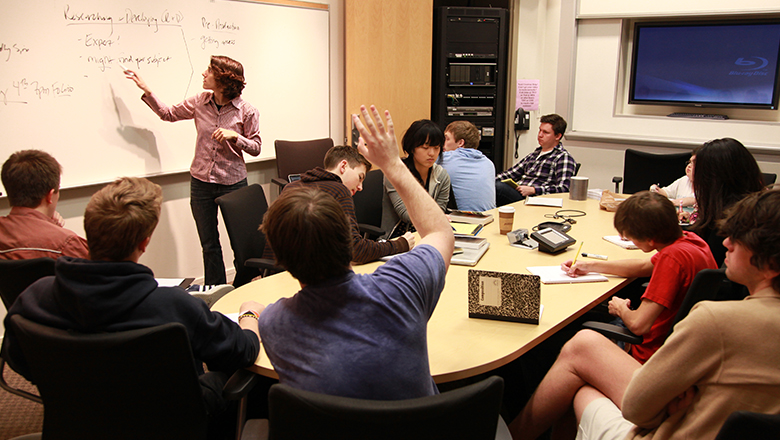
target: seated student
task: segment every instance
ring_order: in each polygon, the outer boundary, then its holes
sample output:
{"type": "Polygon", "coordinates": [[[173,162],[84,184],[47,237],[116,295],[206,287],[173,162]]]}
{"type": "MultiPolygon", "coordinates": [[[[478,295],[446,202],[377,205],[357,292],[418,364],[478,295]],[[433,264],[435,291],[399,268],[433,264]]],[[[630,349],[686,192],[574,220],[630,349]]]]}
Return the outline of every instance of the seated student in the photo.
{"type": "MultiPolygon", "coordinates": [[[[360,264],[376,260],[384,256],[409,251],[414,245],[414,236],[411,232],[389,241],[379,242],[364,238],[360,232],[355,213],[354,203],[352,196],[358,191],[362,191],[362,183],[367,173],[371,168],[371,164],[359,153],[357,149],[350,146],[335,146],[328,151],[324,159],[324,168],[318,167],[303,174],[300,180],[286,185],[284,191],[302,187],[319,189],[331,195],[337,200],[348,217],[352,240],[353,261],[360,264]]],[[[263,258],[274,259],[274,252],[267,240],[263,258]]]]}
{"type": "Polygon", "coordinates": [[[693,187],[693,164],[695,160],[695,155],[691,155],[693,156],[686,162],[685,175],[678,179],[668,186],[664,187],[660,187],[655,184],[651,185],[650,192],[656,192],[670,199],[675,206],[692,206],[696,203],[693,187]]]}
{"type": "MultiPolygon", "coordinates": [[[[257,357],[260,347],[256,326],[258,304],[250,301],[241,305],[240,327],[222,314],[210,311],[204,301],[190,295],[179,287],[159,287],[150,268],[137,263],[146,250],[161,213],[162,193],[160,186],[142,178],[121,178],[95,193],[88,204],[84,216],[84,224],[90,251],[90,260],[68,257],[57,259],[54,276],[41,279],[24,291],[9,310],[7,319],[17,314],[44,325],[86,333],[111,332],[149,327],[171,322],[180,322],[186,327],[193,354],[196,360],[195,366],[200,372],[204,401],[211,416],[224,410],[225,403],[222,397],[222,387],[234,370],[252,365],[257,357]],[[210,373],[203,374],[202,362],[207,363],[210,373]]],[[[7,325],[1,355],[15,371],[34,382],[16,336],[7,325]]]]}
{"type": "Polygon", "coordinates": [[[450,178],[453,192],[449,197],[455,197],[459,210],[484,212],[496,207],[494,178],[495,172],[494,164],[478,149],[480,137],[479,130],[469,121],[454,121],[447,126],[444,133],[445,139],[441,162],[441,166],[446,170],[450,178]]]}
{"type": "MultiPolygon", "coordinates": [[[[445,169],[436,162],[444,141],[444,135],[439,127],[432,121],[425,119],[416,121],[411,125],[402,138],[402,147],[407,156],[402,160],[412,174],[436,202],[444,213],[449,201],[451,184],[449,175],[445,169]]],[[[403,201],[390,180],[384,177],[385,192],[383,196],[383,211],[381,227],[386,233],[385,238],[393,238],[413,229],[413,225],[403,201]]]]}
{"type": "Polygon", "coordinates": [[[561,141],[567,126],[566,121],[560,116],[556,114],[550,114],[541,117],[541,122],[537,139],[540,146],[521,160],[511,168],[497,176],[495,181],[497,206],[501,206],[521,200],[529,196],[568,192],[571,178],[575,173],[577,164],[573,157],[563,147],[561,141]],[[510,178],[517,184],[516,188],[502,181],[510,178]]]}
{"type": "MultiPolygon", "coordinates": [[[[509,426],[514,439],[536,438],[573,409],[581,438],[618,439],[713,439],[731,412],[742,410],[774,414],[780,413],[780,401],[777,397],[780,386],[780,348],[775,344],[766,344],[766,336],[780,334],[780,190],[752,194],[734,205],[719,224],[727,250],[726,275],[730,280],[746,285],[750,295],[742,301],[700,302],[676,325],[674,333],[650,360],[642,365],[597,333],[583,329],[565,345],[558,358],[521,413],[509,426]]],[[[559,422],[558,427],[570,426],[572,438],[574,426],[559,422]]]]}
{"type": "Polygon", "coordinates": [[[29,259],[43,257],[57,258],[63,255],[80,258],[88,258],[87,242],[72,231],[65,229],[62,217],[55,211],[60,195],[59,191],[61,172],[61,165],[48,153],[38,150],[23,150],[12,154],[2,166],[2,181],[6,191],[11,209],[9,215],[0,217],[0,259],[29,259]]]}
{"type": "Polygon", "coordinates": [[[663,343],[694,276],[702,269],[717,267],[707,244],[695,234],[682,231],[678,223],[676,209],[670,201],[659,194],[643,191],[630,197],[620,204],[615,214],[614,225],[622,237],[633,241],[635,245],[645,252],[658,251],[649,259],[606,261],[579,259],[574,264],[569,260],[561,266],[572,276],[594,271],[626,277],[651,277],[638,308],[631,311],[629,299],[614,297],[609,301],[609,312],[622,319],[627,328],[635,334],[644,336],[643,344],[630,346],[630,354],[641,363],[645,363],[663,343]]]}
{"type": "Polygon", "coordinates": [[[284,191],[267,212],[262,226],[275,252],[278,263],[300,282],[302,289],[293,296],[268,305],[260,315],[258,326],[265,350],[281,382],[297,388],[325,394],[377,400],[398,400],[438,394],[438,390],[430,374],[425,330],[443,288],[454,246],[453,232],[442,210],[423,188],[400,159],[391,117],[386,111],[386,129],[377,110],[372,105],[373,120],[365,107],[360,106],[367,128],[353,115],[353,121],[368,145],[360,151],[366,158],[378,166],[403,200],[422,238],[410,252],[396,256],[370,274],[356,275],[350,267],[352,241],[346,216],[338,203],[328,194],[312,188],[301,187],[284,191]]]}
{"type": "Polygon", "coordinates": [[[722,265],[725,258],[726,250],[722,243],[723,239],[718,233],[716,222],[723,216],[726,209],[749,194],[764,189],[763,177],[755,158],[738,140],[730,138],[710,140],[694,150],[692,163],[694,188],[697,205],[696,220],[689,229],[707,242],[718,265],[722,265]]]}

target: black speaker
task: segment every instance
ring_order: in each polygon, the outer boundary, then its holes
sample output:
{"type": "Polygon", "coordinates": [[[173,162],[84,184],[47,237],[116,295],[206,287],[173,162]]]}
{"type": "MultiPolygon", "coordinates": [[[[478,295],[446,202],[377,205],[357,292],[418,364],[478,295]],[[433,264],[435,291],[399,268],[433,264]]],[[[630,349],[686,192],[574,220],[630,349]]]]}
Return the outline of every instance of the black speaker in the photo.
{"type": "Polygon", "coordinates": [[[433,41],[432,120],[444,128],[451,122],[457,120],[468,120],[478,127],[481,133],[480,150],[493,161],[497,171],[503,170],[506,129],[508,18],[508,10],[500,8],[454,7],[436,7],[434,11],[433,41]]]}

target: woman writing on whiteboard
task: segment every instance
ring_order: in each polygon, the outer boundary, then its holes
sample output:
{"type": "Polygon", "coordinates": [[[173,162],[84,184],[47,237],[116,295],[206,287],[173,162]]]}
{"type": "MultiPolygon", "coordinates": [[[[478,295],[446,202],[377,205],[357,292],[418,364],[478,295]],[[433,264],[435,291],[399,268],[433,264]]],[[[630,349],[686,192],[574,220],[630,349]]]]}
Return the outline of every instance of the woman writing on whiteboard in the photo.
{"type": "Polygon", "coordinates": [[[196,224],[203,252],[205,276],[205,284],[226,284],[226,275],[217,227],[217,211],[216,198],[240,188],[247,186],[247,173],[242,151],[256,157],[261,151],[258,110],[240,97],[245,84],[242,64],[225,56],[212,56],[209,67],[203,74],[203,88],[210,91],[200,93],[170,107],[159,100],[137,73],[131,70],[124,71],[128,79],[132,79],[144,93],[141,99],[163,120],[171,122],[188,119],[194,119],[197,132],[195,155],[190,169],[191,177],[191,208],[196,224]]]}

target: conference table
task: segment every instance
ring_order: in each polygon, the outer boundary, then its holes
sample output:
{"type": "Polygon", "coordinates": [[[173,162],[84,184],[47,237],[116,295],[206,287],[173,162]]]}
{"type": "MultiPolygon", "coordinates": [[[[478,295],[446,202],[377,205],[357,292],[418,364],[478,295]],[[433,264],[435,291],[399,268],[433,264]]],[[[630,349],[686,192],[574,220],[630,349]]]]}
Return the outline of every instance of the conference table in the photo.
{"type": "MultiPolygon", "coordinates": [[[[513,361],[619,290],[632,280],[620,277],[608,276],[605,282],[565,284],[541,284],[542,314],[538,325],[485,319],[469,318],[467,281],[469,266],[450,265],[445,286],[435,310],[428,324],[428,348],[431,373],[437,384],[461,379],[487,372],[513,361]]],[[[548,198],[562,198],[562,207],[530,206],[520,202],[515,203],[514,229],[525,228],[531,231],[534,226],[545,221],[562,221],[545,217],[562,209],[583,211],[586,215],[577,218],[568,234],[578,241],[565,251],[555,255],[511,246],[506,236],[500,234],[497,209],[490,211],[495,220],[484,227],[478,235],[488,239],[491,246],[473,269],[530,274],[528,266],[554,266],[573,258],[582,241],[582,252],[605,255],[611,260],[630,258],[650,258],[641,251],[625,249],[602,239],[608,235],[618,235],[613,226],[614,213],[599,209],[598,200],[574,201],[565,193],[543,197],[548,198]]],[[[281,298],[294,295],[300,288],[299,283],[286,271],[241,286],[220,299],[211,309],[227,314],[238,312],[241,304],[249,299],[268,305],[281,298]]],[[[254,366],[248,368],[253,372],[274,378],[278,377],[263,349],[254,366]]],[[[379,261],[352,267],[356,273],[371,273],[384,262],[379,261]]]]}

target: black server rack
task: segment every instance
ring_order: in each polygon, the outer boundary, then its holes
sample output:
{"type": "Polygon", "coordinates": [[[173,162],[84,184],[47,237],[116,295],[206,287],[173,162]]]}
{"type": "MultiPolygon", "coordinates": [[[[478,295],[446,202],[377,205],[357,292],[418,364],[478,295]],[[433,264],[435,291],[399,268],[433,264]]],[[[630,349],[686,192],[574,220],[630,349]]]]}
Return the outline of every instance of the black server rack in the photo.
{"type": "Polygon", "coordinates": [[[492,160],[498,172],[503,169],[506,129],[508,18],[508,10],[500,8],[462,7],[439,7],[434,10],[433,42],[432,119],[444,129],[450,122],[457,120],[468,120],[477,126],[481,133],[480,150],[492,160]]]}

